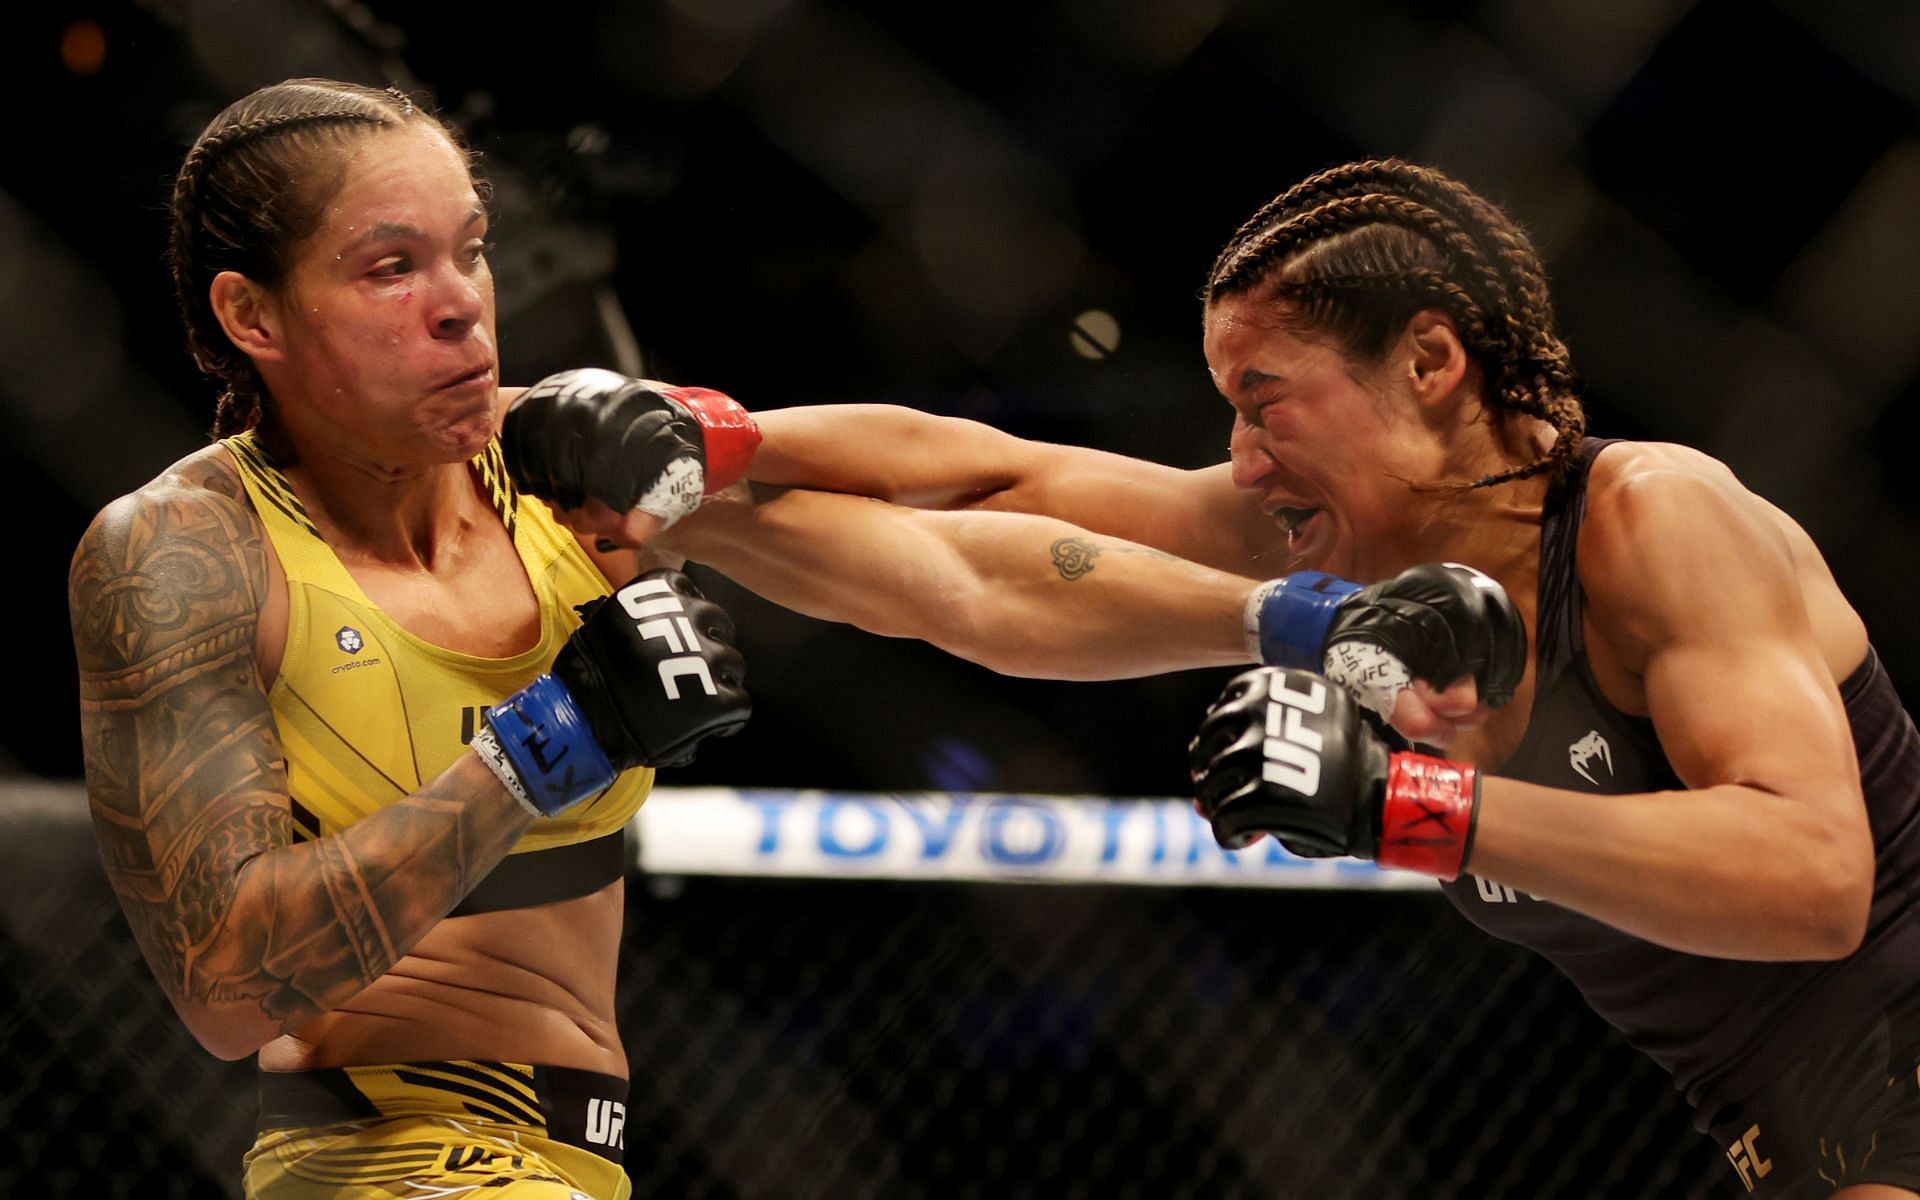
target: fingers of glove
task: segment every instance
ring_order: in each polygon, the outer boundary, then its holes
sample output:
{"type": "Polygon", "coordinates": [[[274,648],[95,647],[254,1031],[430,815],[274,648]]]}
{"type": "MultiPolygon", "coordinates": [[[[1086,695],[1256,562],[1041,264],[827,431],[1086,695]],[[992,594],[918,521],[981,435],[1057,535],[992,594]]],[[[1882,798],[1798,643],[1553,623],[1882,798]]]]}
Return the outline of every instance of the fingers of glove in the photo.
{"type": "Polygon", "coordinates": [[[708,598],[693,579],[683,572],[669,568],[660,568],[642,574],[639,578],[655,578],[663,580],[676,595],[680,596],[689,619],[705,640],[711,643],[724,643],[730,647],[737,635],[737,628],[732,617],[717,603],[708,598]]]}
{"type": "Polygon", "coordinates": [[[1386,764],[1385,750],[1362,718],[1359,706],[1342,688],[1309,671],[1286,668],[1260,668],[1209,712],[1191,750],[1197,798],[1223,845],[1241,845],[1252,831],[1271,832],[1296,853],[1311,855],[1356,854],[1370,857],[1375,851],[1373,811],[1386,764]]]}
{"type": "MultiPolygon", "coordinates": [[[[637,580],[660,580],[678,598],[686,620],[701,641],[700,652],[709,664],[711,677],[724,693],[739,692],[738,701],[746,703],[743,688],[746,672],[744,657],[736,645],[737,629],[733,618],[719,604],[708,598],[691,577],[678,570],[662,568],[643,573],[637,580]]],[[[745,724],[746,715],[743,710],[739,724],[745,724]]],[[[728,729],[729,734],[737,729],[736,725],[728,729]]]]}
{"type": "Polygon", "coordinates": [[[1299,828],[1286,814],[1261,805],[1228,803],[1209,820],[1217,844],[1228,850],[1244,849],[1270,833],[1288,850],[1297,856],[1311,858],[1340,856],[1346,852],[1343,845],[1314,831],[1299,828]]]}
{"type": "Polygon", "coordinates": [[[1223,688],[1221,693],[1209,707],[1204,715],[1203,719],[1222,711],[1243,709],[1257,704],[1265,698],[1272,668],[1254,668],[1232,678],[1223,688]]]}
{"type": "Polygon", "coordinates": [[[1237,758],[1251,764],[1253,774],[1258,775],[1258,763],[1265,726],[1265,699],[1263,690],[1258,694],[1244,693],[1233,699],[1217,702],[1204,719],[1189,746],[1189,764],[1192,777],[1205,800],[1213,778],[1225,776],[1224,768],[1237,758]]]}
{"type": "Polygon", "coordinates": [[[738,652],[733,645],[737,635],[736,626],[731,616],[717,604],[696,594],[687,601],[688,616],[704,640],[712,647],[716,648],[723,646],[737,658],[738,652]]]}
{"type": "MultiPolygon", "coordinates": [[[[1458,591],[1457,598],[1446,607],[1456,608],[1468,619],[1463,629],[1462,650],[1475,664],[1474,669],[1487,704],[1496,709],[1508,701],[1519,685],[1526,664],[1528,645],[1525,622],[1508,592],[1483,571],[1458,563],[1445,563],[1437,568],[1448,574],[1458,591]]],[[[1432,565],[1414,570],[1434,570],[1432,565]]]]}
{"type": "Polygon", "coordinates": [[[1496,593],[1483,596],[1486,617],[1487,645],[1485,652],[1486,666],[1479,672],[1484,700],[1489,708],[1499,708],[1510,700],[1522,681],[1528,657],[1529,641],[1524,620],[1511,598],[1502,588],[1496,593]]]}
{"type": "Polygon", "coordinates": [[[632,508],[674,457],[698,457],[697,448],[688,442],[691,419],[667,398],[637,384],[628,388],[614,402],[619,411],[603,421],[592,453],[585,463],[586,479],[601,481],[608,493],[604,498],[617,507],[632,508]]]}
{"type": "Polygon", "coordinates": [[[679,596],[702,600],[706,599],[705,594],[690,576],[681,571],[670,568],[657,568],[638,575],[635,580],[648,579],[657,579],[663,581],[669,590],[679,596]]]}
{"type": "Polygon", "coordinates": [[[1261,781],[1263,730],[1260,726],[1222,725],[1197,740],[1191,763],[1196,800],[1206,814],[1216,814],[1224,804],[1258,786],[1261,781]]]}
{"type": "Polygon", "coordinates": [[[644,574],[620,588],[611,601],[591,608],[555,663],[553,673],[572,689],[578,686],[581,706],[604,750],[619,766],[672,764],[691,756],[694,746],[707,735],[739,729],[751,712],[744,686],[744,660],[731,642],[731,621],[678,571],[660,570],[644,574]]]}
{"type": "Polygon", "coordinates": [[[625,382],[622,376],[596,369],[582,369],[548,376],[515,400],[503,430],[509,471],[522,490],[566,508],[578,507],[584,497],[582,468],[586,451],[591,445],[601,403],[610,391],[625,382]]]}
{"type": "MultiPolygon", "coordinates": [[[[697,424],[684,407],[655,387],[607,371],[589,368],[550,375],[514,401],[503,430],[509,470],[522,490],[571,509],[590,495],[623,512],[657,489],[674,463],[681,463],[697,496],[701,450],[697,424]]],[[[656,503],[649,509],[670,518],[691,507],[678,502],[662,512],[656,503]]]]}
{"type": "Polygon", "coordinates": [[[1474,669],[1471,642],[1463,646],[1460,626],[1472,623],[1467,619],[1420,598],[1385,594],[1370,595],[1363,590],[1364,601],[1351,601],[1349,612],[1344,612],[1330,635],[1326,653],[1329,659],[1338,646],[1357,644],[1377,646],[1403,662],[1412,677],[1443,686],[1474,669]]]}

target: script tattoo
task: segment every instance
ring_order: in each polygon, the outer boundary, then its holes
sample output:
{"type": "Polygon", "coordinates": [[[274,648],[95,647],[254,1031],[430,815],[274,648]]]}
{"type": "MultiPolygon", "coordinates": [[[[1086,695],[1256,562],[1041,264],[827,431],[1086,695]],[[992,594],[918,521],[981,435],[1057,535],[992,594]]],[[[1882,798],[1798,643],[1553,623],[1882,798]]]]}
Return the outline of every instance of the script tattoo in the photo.
{"type": "Polygon", "coordinates": [[[230,462],[210,448],[103,512],[86,534],[71,568],[69,602],[81,683],[81,713],[90,804],[102,858],[138,942],[171,999],[179,1006],[243,1006],[247,1020],[284,1031],[344,1001],[387,970],[504,852],[524,824],[510,809],[461,803],[443,779],[342,833],[299,845],[289,810],[285,762],[256,665],[256,634],[267,581],[264,534],[230,462]]]}
{"type": "Polygon", "coordinates": [[[1159,559],[1173,560],[1175,556],[1145,547],[1133,545],[1103,545],[1081,537],[1065,537],[1052,542],[1050,550],[1055,567],[1063,579],[1072,582],[1093,572],[1096,557],[1103,552],[1142,554],[1159,559]]]}

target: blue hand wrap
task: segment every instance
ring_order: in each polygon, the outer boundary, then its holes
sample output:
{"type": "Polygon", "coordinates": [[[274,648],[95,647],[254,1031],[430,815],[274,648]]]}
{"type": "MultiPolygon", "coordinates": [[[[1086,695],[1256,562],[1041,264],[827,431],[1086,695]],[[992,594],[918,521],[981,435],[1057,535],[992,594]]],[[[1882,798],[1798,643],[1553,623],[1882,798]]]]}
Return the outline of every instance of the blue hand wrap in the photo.
{"type": "Polygon", "coordinates": [[[1338,606],[1361,587],[1357,584],[1316,571],[1301,571],[1256,589],[1249,612],[1249,633],[1256,637],[1261,660],[1270,665],[1322,672],[1324,644],[1338,606]]]}
{"type": "Polygon", "coordinates": [[[543,674],[519,692],[486,711],[485,718],[503,753],[526,788],[528,801],[544,815],[553,816],[609,787],[618,774],[597,742],[567,687],[551,675],[543,674]]]}

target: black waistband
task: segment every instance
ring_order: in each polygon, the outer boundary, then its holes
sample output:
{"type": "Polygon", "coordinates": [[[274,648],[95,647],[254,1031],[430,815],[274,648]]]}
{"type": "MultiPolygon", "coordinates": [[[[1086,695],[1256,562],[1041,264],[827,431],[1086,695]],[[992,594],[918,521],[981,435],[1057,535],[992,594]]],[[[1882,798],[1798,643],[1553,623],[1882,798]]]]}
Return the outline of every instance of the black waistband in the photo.
{"type": "Polygon", "coordinates": [[[458,916],[536,906],[592,894],[624,875],[627,860],[623,829],[589,841],[506,856],[448,915],[458,916]]]}
{"type": "Polygon", "coordinates": [[[403,1116],[453,1117],[522,1127],[617,1163],[623,1161],[626,1079],[572,1068],[469,1060],[441,1060],[415,1063],[366,1065],[295,1072],[259,1071],[259,1130],[303,1128],[403,1116]]]}

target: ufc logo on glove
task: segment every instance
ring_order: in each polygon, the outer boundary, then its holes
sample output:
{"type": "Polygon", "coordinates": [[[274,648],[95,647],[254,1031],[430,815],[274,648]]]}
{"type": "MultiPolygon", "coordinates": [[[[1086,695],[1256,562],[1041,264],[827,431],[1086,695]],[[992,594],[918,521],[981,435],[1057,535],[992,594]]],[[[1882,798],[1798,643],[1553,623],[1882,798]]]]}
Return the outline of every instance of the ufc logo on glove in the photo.
{"type": "Polygon", "coordinates": [[[706,660],[698,652],[700,643],[680,598],[663,579],[642,577],[628,584],[615,594],[624,611],[636,622],[636,628],[642,639],[664,639],[672,656],[658,663],[659,676],[669,699],[681,699],[680,679],[690,676],[697,678],[707,696],[716,696],[718,691],[706,660]]]}
{"type": "Polygon", "coordinates": [[[1266,715],[1263,776],[1267,781],[1289,787],[1308,797],[1318,794],[1321,773],[1321,754],[1325,740],[1323,734],[1304,725],[1304,717],[1324,713],[1327,695],[1325,685],[1310,678],[1306,691],[1297,691],[1277,678],[1271,690],[1266,715]]]}

